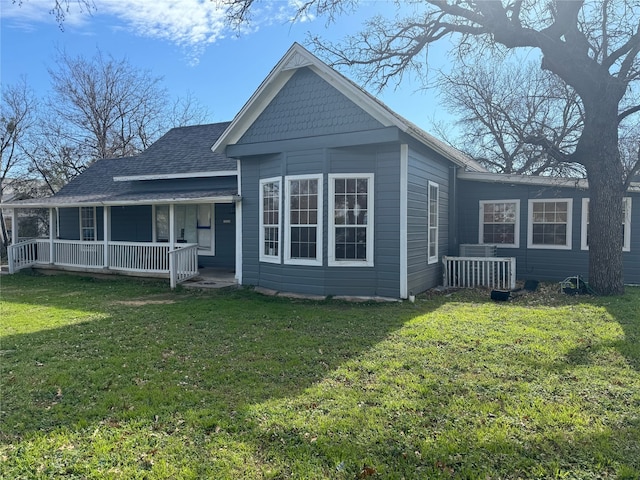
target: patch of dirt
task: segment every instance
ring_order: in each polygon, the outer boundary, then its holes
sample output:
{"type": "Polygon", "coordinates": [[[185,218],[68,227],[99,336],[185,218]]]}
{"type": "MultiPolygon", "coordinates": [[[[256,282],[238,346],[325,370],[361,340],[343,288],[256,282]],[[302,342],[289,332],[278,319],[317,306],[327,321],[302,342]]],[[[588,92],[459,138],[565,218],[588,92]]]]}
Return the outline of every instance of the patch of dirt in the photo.
{"type": "Polygon", "coordinates": [[[164,305],[177,303],[172,299],[158,299],[146,298],[144,299],[132,300],[114,301],[113,303],[118,305],[133,306],[158,305],[164,305]]]}

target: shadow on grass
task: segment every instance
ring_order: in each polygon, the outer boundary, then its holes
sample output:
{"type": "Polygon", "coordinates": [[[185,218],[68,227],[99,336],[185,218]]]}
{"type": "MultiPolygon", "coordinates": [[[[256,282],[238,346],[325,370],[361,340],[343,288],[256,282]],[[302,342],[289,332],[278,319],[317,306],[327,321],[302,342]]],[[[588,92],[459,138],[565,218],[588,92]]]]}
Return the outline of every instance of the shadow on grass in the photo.
{"type": "Polygon", "coordinates": [[[608,350],[613,349],[620,353],[631,367],[640,372],[640,288],[634,287],[628,287],[625,296],[619,297],[596,297],[589,300],[590,304],[603,307],[611,317],[621,328],[624,334],[621,338],[609,341],[599,341],[593,342],[588,339],[584,339],[579,346],[573,349],[567,356],[568,364],[573,365],[586,365],[594,363],[596,358],[608,350]]]}
{"type": "MultiPolygon", "coordinates": [[[[219,292],[168,291],[165,285],[121,280],[95,281],[71,278],[41,279],[26,277],[9,281],[2,301],[32,308],[34,319],[57,309],[79,315],[77,324],[7,336],[2,341],[2,442],[17,444],[19,460],[9,461],[15,472],[30,454],[36,471],[40,460],[58,473],[90,478],[81,465],[92,464],[98,477],[120,472],[122,476],[157,478],[360,478],[368,465],[382,478],[549,478],[553,477],[594,478],[601,474],[634,479],[640,470],[637,441],[640,424],[627,410],[634,408],[634,397],[578,398],[592,389],[591,377],[564,381],[562,375],[580,362],[593,360],[577,348],[548,360],[548,352],[536,348],[546,342],[551,349],[564,346],[562,335],[577,326],[569,312],[562,317],[563,329],[547,337],[553,321],[542,314],[521,319],[519,311],[538,300],[523,298],[509,305],[492,304],[483,292],[461,292],[452,296],[420,297],[416,304],[364,305],[333,302],[313,302],[263,297],[246,290],[219,292]],[[184,471],[162,471],[160,456],[184,471]],[[71,440],[58,440],[58,430],[72,430],[71,440]],[[600,399],[609,399],[611,405],[597,405],[600,399]],[[529,327],[530,338],[520,331],[529,327]]],[[[634,308],[606,305],[617,322],[634,308]]],[[[637,335],[637,325],[631,322],[630,334],[637,335]]],[[[625,357],[638,359],[632,349],[625,357]]]]}
{"type": "Polygon", "coordinates": [[[3,402],[1,415],[3,440],[21,437],[32,432],[45,432],[60,427],[78,428],[94,422],[115,422],[137,418],[158,421],[165,415],[190,411],[197,417],[199,409],[208,419],[200,420],[212,430],[232,426],[239,410],[245,406],[276,398],[293,396],[323,378],[328,372],[372,347],[401,326],[411,315],[411,311],[398,315],[398,305],[368,305],[325,302],[296,301],[264,297],[249,291],[169,292],[163,284],[122,280],[96,280],[74,277],[37,278],[24,276],[5,282],[3,301],[32,305],[34,311],[57,309],[63,312],[78,308],[91,309],[83,314],[93,320],[51,329],[6,336],[2,341],[3,402]]]}

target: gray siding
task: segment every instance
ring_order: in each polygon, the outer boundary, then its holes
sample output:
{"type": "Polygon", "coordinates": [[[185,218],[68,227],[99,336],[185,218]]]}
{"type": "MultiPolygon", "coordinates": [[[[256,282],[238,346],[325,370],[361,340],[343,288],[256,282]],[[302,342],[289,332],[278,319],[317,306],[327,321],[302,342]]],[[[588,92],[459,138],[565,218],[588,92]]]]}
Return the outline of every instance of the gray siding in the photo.
{"type": "MultiPolygon", "coordinates": [[[[75,207],[76,208],[59,208],[58,213],[59,224],[58,238],[64,240],[80,240],[80,225],[79,208],[75,207]]],[[[102,207],[96,207],[96,230],[97,240],[103,240],[103,211],[102,207]]]]}
{"type": "Polygon", "coordinates": [[[60,208],[58,211],[58,221],[59,225],[58,238],[66,240],[79,240],[80,236],[79,217],[79,208],[60,208]]]}
{"type": "Polygon", "coordinates": [[[449,168],[451,164],[425,149],[419,150],[414,146],[409,148],[408,179],[407,224],[407,238],[408,242],[407,255],[408,291],[416,294],[438,285],[442,283],[441,257],[448,254],[449,232],[449,168]],[[436,183],[439,187],[438,252],[438,262],[428,264],[428,203],[429,181],[436,183]]]}
{"type": "MultiPolygon", "coordinates": [[[[588,276],[588,251],[581,249],[582,198],[588,198],[588,191],[566,188],[556,188],[536,186],[459,181],[459,227],[460,243],[479,244],[479,200],[505,200],[516,199],[520,200],[520,237],[519,248],[498,248],[498,255],[502,257],[515,257],[517,274],[518,279],[531,279],[551,281],[559,281],[571,275],[588,276]],[[545,199],[548,198],[573,198],[572,223],[572,250],[562,250],[527,248],[528,218],[528,199],[545,199]]],[[[640,284],[640,194],[628,194],[632,199],[631,240],[631,251],[623,253],[625,284],[640,284]]]]}
{"type": "Polygon", "coordinates": [[[152,206],[140,205],[142,206],[133,206],[111,207],[111,241],[117,241],[144,242],[151,242],[153,238],[152,211],[152,206]]]}
{"type": "Polygon", "coordinates": [[[306,67],[297,71],[289,80],[246,132],[238,143],[242,144],[325,135],[381,128],[381,124],[367,114],[344,95],[306,67]]]}
{"type": "MultiPolygon", "coordinates": [[[[246,158],[242,160],[243,225],[243,283],[284,291],[324,295],[377,295],[391,297],[399,297],[399,145],[382,147],[359,147],[288,152],[281,155],[246,158]],[[323,173],[323,243],[322,266],[304,266],[259,262],[259,180],[265,178],[323,173]],[[374,267],[328,267],[328,173],[374,173],[374,267]]],[[[287,238],[287,232],[283,229],[282,247],[287,238]]]]}

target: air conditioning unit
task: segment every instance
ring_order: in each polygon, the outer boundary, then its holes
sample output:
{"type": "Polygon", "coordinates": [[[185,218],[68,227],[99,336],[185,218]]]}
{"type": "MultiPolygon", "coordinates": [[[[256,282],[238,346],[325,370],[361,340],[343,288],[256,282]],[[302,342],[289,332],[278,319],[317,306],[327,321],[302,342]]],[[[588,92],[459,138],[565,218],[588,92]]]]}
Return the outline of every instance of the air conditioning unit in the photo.
{"type": "Polygon", "coordinates": [[[459,247],[459,255],[462,257],[497,257],[497,245],[485,244],[461,244],[459,247]]]}

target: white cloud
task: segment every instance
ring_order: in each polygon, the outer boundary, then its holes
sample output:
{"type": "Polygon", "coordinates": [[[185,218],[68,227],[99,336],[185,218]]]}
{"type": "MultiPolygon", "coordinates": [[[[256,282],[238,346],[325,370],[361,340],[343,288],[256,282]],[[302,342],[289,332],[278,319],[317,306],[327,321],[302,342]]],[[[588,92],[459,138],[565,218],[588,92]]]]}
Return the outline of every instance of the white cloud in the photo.
{"type": "MultiPolygon", "coordinates": [[[[183,48],[193,63],[197,63],[198,58],[207,46],[232,33],[225,21],[225,11],[220,0],[92,0],[95,8],[88,12],[84,0],[69,0],[68,11],[65,15],[63,27],[82,27],[90,24],[92,18],[107,16],[114,17],[112,28],[123,28],[139,36],[158,39],[173,43],[183,48]]],[[[9,0],[7,6],[3,2],[2,17],[11,20],[22,28],[35,29],[38,23],[56,21],[50,13],[54,0],[25,0],[15,3],[9,0]]],[[[242,27],[240,33],[247,34],[257,30],[262,26],[274,23],[283,23],[284,19],[291,20],[295,11],[300,5],[300,0],[267,0],[253,7],[251,14],[251,24],[242,27]]],[[[297,20],[302,22],[312,20],[311,15],[297,20]]]]}
{"type": "Polygon", "coordinates": [[[141,36],[163,39],[184,47],[191,46],[202,47],[215,41],[224,36],[225,29],[224,12],[217,6],[217,2],[206,0],[95,0],[98,14],[110,14],[116,16],[132,28],[133,32],[141,36]]]}

